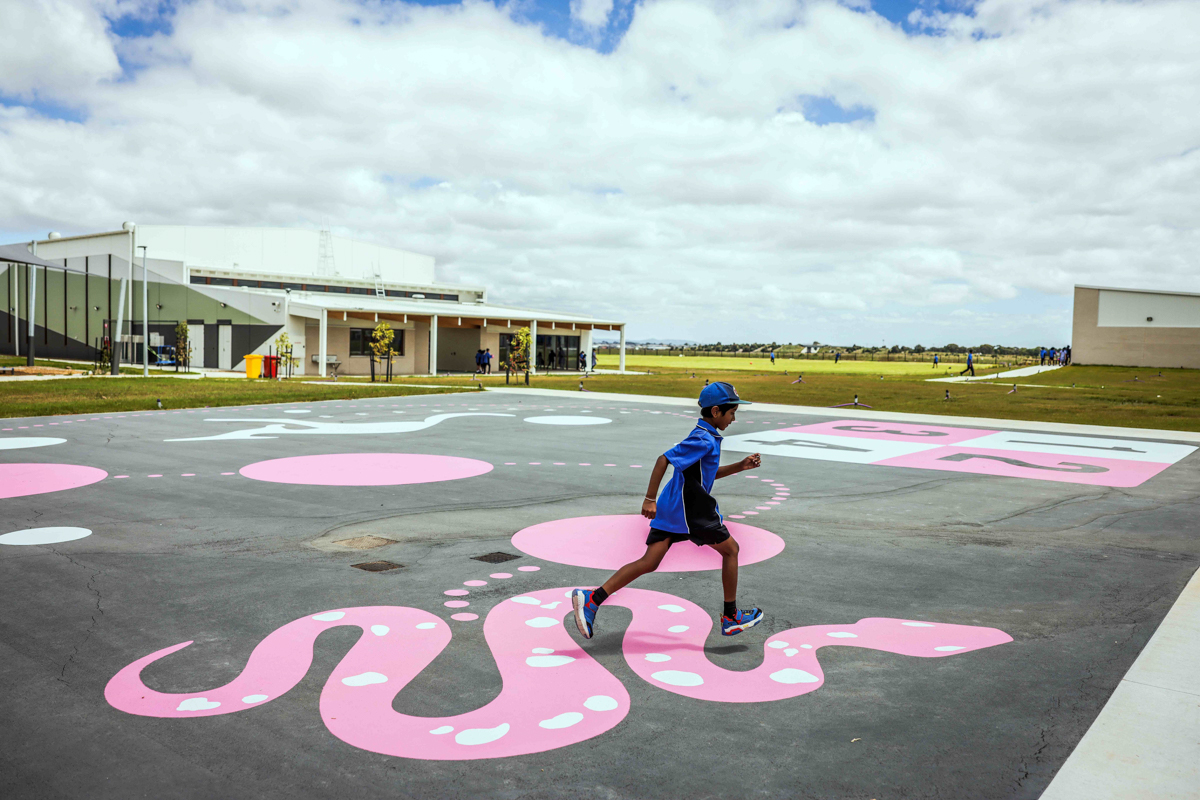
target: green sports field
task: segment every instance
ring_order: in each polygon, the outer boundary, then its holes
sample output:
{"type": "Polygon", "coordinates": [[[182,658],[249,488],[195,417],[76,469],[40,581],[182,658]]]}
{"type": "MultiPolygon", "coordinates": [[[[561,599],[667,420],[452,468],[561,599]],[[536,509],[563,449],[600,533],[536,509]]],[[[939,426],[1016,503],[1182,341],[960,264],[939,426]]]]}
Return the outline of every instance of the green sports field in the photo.
{"type": "MultiPolygon", "coordinates": [[[[746,371],[756,373],[800,374],[885,375],[910,375],[922,377],[941,377],[958,374],[965,364],[940,365],[935,371],[931,363],[918,361],[876,361],[844,359],[837,363],[830,359],[778,358],[773,366],[769,357],[748,357],[628,355],[626,359],[626,370],[655,372],[660,370],[729,371],[746,371]]],[[[599,355],[598,366],[603,369],[616,369],[620,360],[617,355],[599,355]]],[[[976,375],[995,370],[990,358],[985,362],[979,362],[976,375]]]]}

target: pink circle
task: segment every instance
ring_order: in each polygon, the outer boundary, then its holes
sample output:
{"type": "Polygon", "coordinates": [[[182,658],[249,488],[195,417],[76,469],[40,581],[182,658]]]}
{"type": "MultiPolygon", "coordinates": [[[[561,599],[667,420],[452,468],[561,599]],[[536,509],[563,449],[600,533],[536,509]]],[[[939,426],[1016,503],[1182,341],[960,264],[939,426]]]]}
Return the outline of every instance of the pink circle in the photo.
{"type": "Polygon", "coordinates": [[[467,607],[471,604],[467,601],[455,600],[453,601],[447,601],[443,603],[444,606],[450,608],[462,608],[467,607]]]}
{"type": "Polygon", "coordinates": [[[388,486],[425,483],[469,478],[490,472],[494,467],[489,463],[469,458],[434,455],[394,453],[352,453],[288,457],[258,462],[241,468],[240,474],[251,479],[277,483],[328,486],[388,486]]]}
{"type": "Polygon", "coordinates": [[[463,585],[468,586],[476,587],[481,586],[486,586],[488,582],[480,580],[471,580],[469,581],[465,581],[463,585]]]}
{"type": "Polygon", "coordinates": [[[512,573],[499,572],[501,573],[494,573],[489,576],[494,579],[507,579],[512,577],[512,573]]]}
{"type": "Polygon", "coordinates": [[[469,590],[461,589],[451,589],[443,592],[444,595],[451,596],[465,596],[470,594],[469,590]]]}
{"type": "Polygon", "coordinates": [[[726,516],[731,519],[743,519],[744,517],[743,515],[731,514],[726,516]]]}
{"type": "MultiPolygon", "coordinates": [[[[615,569],[643,555],[650,522],[639,515],[606,515],[555,520],[525,528],[512,537],[513,545],[527,554],[562,564],[600,569],[615,569]]],[[[739,564],[744,565],[760,562],[775,556],[784,549],[784,541],[774,533],[742,523],[728,522],[728,528],[740,546],[739,564]]],[[[672,546],[658,568],[662,572],[704,571],[721,569],[721,556],[711,548],[682,542],[672,546]]]]}
{"type": "Polygon", "coordinates": [[[743,514],[748,515],[758,515],[759,511],[747,510],[743,512],[743,514]]]}
{"type": "Polygon", "coordinates": [[[97,468],[79,465],[44,463],[11,463],[0,465],[0,499],[26,496],[52,492],[81,487],[100,481],[108,476],[107,472],[97,468]]]}
{"type": "Polygon", "coordinates": [[[472,621],[478,619],[478,615],[471,613],[458,613],[451,615],[451,618],[457,621],[472,621]]]}
{"type": "Polygon", "coordinates": [[[540,571],[540,567],[536,566],[523,566],[518,568],[519,571],[524,572],[533,572],[540,571]]]}

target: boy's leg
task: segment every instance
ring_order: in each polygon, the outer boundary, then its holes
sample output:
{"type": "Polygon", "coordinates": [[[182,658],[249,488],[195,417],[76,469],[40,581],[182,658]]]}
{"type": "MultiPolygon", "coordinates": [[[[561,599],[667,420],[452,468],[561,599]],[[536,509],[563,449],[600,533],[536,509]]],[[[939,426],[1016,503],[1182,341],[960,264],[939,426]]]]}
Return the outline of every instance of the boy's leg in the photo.
{"type": "Polygon", "coordinates": [[[622,567],[615,573],[600,587],[594,590],[576,589],[571,592],[571,600],[577,626],[584,637],[590,639],[593,634],[593,623],[598,608],[610,594],[617,591],[642,575],[656,570],[673,542],[668,538],[648,544],[645,554],[641,558],[622,567]]]}
{"type": "Polygon", "coordinates": [[[736,598],[738,579],[738,554],[740,549],[736,541],[730,536],[721,542],[709,545],[722,556],[722,581],[724,597],[724,604],[721,622],[723,635],[734,635],[757,625],[764,618],[761,609],[754,608],[743,611],[736,608],[736,598]]]}

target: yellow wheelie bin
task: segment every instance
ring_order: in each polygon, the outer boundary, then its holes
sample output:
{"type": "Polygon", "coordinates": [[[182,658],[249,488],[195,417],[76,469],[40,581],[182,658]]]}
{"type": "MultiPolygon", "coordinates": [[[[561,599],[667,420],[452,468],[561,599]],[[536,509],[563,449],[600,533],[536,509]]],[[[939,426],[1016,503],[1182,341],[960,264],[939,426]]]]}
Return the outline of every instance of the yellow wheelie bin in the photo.
{"type": "Polygon", "coordinates": [[[244,356],[247,378],[252,379],[258,379],[261,375],[263,355],[252,354],[244,356]]]}

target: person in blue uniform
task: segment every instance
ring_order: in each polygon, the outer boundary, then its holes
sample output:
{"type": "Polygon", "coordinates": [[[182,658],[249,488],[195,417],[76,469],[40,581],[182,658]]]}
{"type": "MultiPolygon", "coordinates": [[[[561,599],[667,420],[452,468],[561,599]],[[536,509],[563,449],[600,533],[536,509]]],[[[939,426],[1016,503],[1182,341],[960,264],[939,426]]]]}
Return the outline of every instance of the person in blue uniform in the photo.
{"type": "Polygon", "coordinates": [[[757,452],[733,464],[720,466],[721,432],[734,422],[738,406],[749,402],[740,398],[731,384],[716,381],[704,387],[699,396],[701,418],[688,436],[657,459],[642,506],[642,515],[652,521],[643,557],[618,569],[602,586],[592,590],[574,589],[571,597],[577,625],[584,638],[593,638],[595,614],[609,596],[644,574],[655,571],[671,546],[679,541],[711,547],[721,555],[724,602],[721,617],[722,635],[731,636],[757,625],[764,617],[759,608],[739,610],[736,603],[739,547],[726,528],[711,489],[715,480],[759,467],[762,459],[757,452]],[[658,490],[669,464],[675,471],[660,495],[658,490]]]}

